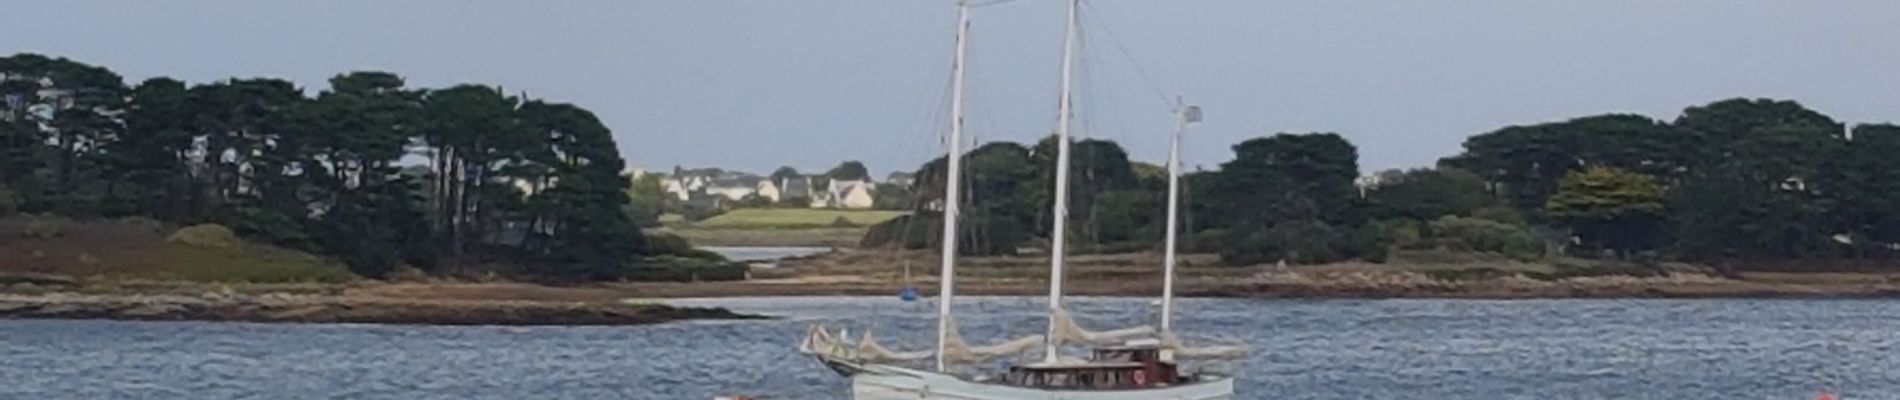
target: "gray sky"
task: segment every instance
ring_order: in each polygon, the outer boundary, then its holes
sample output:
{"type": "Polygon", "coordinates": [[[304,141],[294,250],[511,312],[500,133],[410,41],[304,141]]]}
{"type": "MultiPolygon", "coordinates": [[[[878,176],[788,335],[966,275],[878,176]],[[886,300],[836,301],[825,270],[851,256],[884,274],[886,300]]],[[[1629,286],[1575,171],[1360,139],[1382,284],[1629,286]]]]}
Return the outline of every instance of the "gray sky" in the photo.
{"type": "MultiPolygon", "coordinates": [[[[1359,146],[1363,169],[1424,166],[1456,151],[1463,138],[1509,124],[1535,123],[1605,112],[1631,112],[1672,119],[1683,107],[1735,96],[1790,98],[1840,119],[1858,122],[1894,121],[1900,109],[1900,5],[1888,0],[1833,1],[1727,0],[1428,1],[1089,0],[1078,128],[1086,136],[1119,140],[1138,160],[1164,159],[1169,108],[1163,98],[1179,94],[1206,108],[1209,119],[1191,132],[1188,162],[1210,166],[1231,158],[1230,145],[1246,138],[1284,131],[1338,131],[1359,146]]],[[[0,52],[36,51],[106,66],[134,81],[160,74],[198,83],[235,76],[281,77],[317,90],[328,76],[354,69],[400,72],[414,85],[489,84],[590,108],[611,125],[630,164],[647,168],[712,165],[766,172],[779,164],[820,171],[845,159],[862,159],[878,174],[914,166],[940,149],[954,13],[953,0],[393,1],[45,1],[9,3],[0,52]]],[[[1053,129],[1062,20],[1061,0],[1020,0],[975,11],[970,84],[970,133],[982,140],[1031,140],[1053,129]]]]}

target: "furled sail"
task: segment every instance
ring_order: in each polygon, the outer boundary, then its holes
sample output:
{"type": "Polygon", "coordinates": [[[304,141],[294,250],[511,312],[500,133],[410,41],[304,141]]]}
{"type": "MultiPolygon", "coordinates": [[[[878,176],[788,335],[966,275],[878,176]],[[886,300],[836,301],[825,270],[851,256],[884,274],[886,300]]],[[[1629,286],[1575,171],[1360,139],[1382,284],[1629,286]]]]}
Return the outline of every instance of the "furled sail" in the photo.
{"type": "Polygon", "coordinates": [[[838,345],[839,341],[834,337],[819,324],[813,324],[808,327],[808,332],[805,338],[801,340],[799,347],[800,352],[807,354],[832,354],[839,349],[838,345]]]}
{"type": "Polygon", "coordinates": [[[1073,342],[1094,345],[1111,345],[1120,344],[1133,337],[1155,335],[1155,329],[1146,325],[1100,332],[1086,330],[1077,324],[1066,309],[1057,309],[1053,311],[1053,320],[1056,325],[1054,330],[1056,337],[1052,339],[1059,344],[1063,342],[1073,342]]]}
{"type": "Polygon", "coordinates": [[[952,320],[949,324],[948,338],[945,343],[945,361],[962,362],[978,362],[1004,356],[1019,355],[1039,347],[1044,342],[1044,335],[1033,335],[998,344],[973,347],[968,345],[962,338],[952,320]]]}
{"type": "Polygon", "coordinates": [[[1171,350],[1175,359],[1205,360],[1234,359],[1244,357],[1247,352],[1246,348],[1241,346],[1222,345],[1199,347],[1187,347],[1171,330],[1160,333],[1162,348],[1171,350]]]}
{"type": "Polygon", "coordinates": [[[871,331],[867,330],[860,339],[857,350],[856,358],[861,361],[874,362],[909,361],[916,361],[928,359],[934,356],[933,352],[927,350],[919,351],[893,351],[877,343],[871,331]]]}

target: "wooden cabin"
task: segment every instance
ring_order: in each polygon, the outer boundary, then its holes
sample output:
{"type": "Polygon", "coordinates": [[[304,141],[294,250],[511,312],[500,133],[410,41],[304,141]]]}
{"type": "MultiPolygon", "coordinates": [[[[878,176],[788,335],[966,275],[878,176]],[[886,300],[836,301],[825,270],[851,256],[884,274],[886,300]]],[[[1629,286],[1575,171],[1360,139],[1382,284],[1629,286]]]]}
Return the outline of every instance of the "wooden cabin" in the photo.
{"type": "Polygon", "coordinates": [[[1089,361],[1075,364],[1044,364],[1013,366],[1001,379],[1010,385],[1045,389],[1094,390],[1137,389],[1165,386],[1182,382],[1176,363],[1161,360],[1159,346],[1115,346],[1095,349],[1089,361]]]}

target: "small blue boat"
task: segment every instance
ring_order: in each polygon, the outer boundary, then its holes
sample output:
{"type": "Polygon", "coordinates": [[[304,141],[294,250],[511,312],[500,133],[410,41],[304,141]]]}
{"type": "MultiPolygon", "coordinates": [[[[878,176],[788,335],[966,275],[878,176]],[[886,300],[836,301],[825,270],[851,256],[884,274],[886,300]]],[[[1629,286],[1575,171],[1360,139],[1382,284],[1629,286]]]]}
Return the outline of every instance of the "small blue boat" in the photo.
{"type": "Polygon", "coordinates": [[[917,292],[914,286],[907,285],[900,291],[899,296],[900,299],[906,302],[916,301],[918,298],[917,292]]]}

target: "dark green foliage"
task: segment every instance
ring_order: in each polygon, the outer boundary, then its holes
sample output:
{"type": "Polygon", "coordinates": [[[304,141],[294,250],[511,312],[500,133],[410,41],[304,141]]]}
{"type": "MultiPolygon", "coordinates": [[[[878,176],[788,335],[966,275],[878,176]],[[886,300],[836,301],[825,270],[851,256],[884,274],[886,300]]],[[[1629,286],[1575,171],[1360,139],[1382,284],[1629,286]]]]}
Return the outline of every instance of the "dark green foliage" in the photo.
{"type": "Polygon", "coordinates": [[[665,210],[667,194],[663,191],[662,176],[655,174],[646,174],[631,180],[628,192],[628,203],[624,210],[630,220],[637,225],[643,227],[656,227],[660,225],[659,216],[665,210]]]}
{"type": "Polygon", "coordinates": [[[0,94],[9,100],[0,109],[0,185],[15,192],[5,201],[23,210],[84,218],[138,216],[181,225],[217,221],[250,239],[340,259],[359,275],[378,277],[404,264],[439,270],[503,262],[521,265],[527,274],[564,279],[615,279],[648,252],[638,227],[657,218],[628,201],[629,182],[619,174],[625,166],[609,131],[589,112],[574,106],[506,96],[499,89],[469,85],[433,90],[407,88],[401,77],[383,71],[352,72],[336,76],[313,98],[287,80],[234,79],[197,85],[156,77],[129,88],[111,71],[67,60],[24,54],[0,58],[0,94]]]}
{"type": "Polygon", "coordinates": [[[1429,220],[1448,215],[1461,216],[1470,216],[1480,210],[1498,204],[1497,198],[1488,192],[1483,179],[1472,173],[1453,168],[1439,168],[1404,171],[1388,171],[1378,175],[1380,181],[1377,186],[1368,189],[1367,194],[1373,218],[1405,218],[1417,220],[1429,220]]]}
{"type": "Polygon", "coordinates": [[[1594,167],[1584,170],[1571,172],[1561,182],[1559,191],[1548,199],[1544,209],[1552,218],[1565,224],[1575,232],[1583,244],[1626,254],[1633,251],[1653,250],[1660,245],[1664,207],[1664,192],[1659,183],[1651,176],[1611,167],[1594,167]]]}
{"type": "MultiPolygon", "coordinates": [[[[797,169],[790,166],[781,166],[772,173],[769,177],[770,181],[776,184],[782,185],[789,180],[802,177],[802,175],[797,169]]],[[[859,166],[862,167],[861,163],[859,166]]]]}
{"type": "Polygon", "coordinates": [[[941,213],[918,212],[908,215],[900,216],[871,226],[859,243],[860,247],[873,248],[923,249],[935,246],[941,231],[941,213]]]}
{"type": "MultiPolygon", "coordinates": [[[[846,161],[828,171],[825,176],[831,179],[843,181],[852,180],[870,180],[870,174],[867,168],[859,161],[851,160],[853,161],[846,161]]],[[[780,172],[785,172],[783,170],[775,172],[775,176],[780,172]]],[[[795,173],[797,171],[793,170],[789,172],[795,173]]]]}
{"type": "Polygon", "coordinates": [[[747,266],[740,263],[663,255],[645,258],[622,269],[612,275],[622,280],[654,282],[688,282],[729,281],[746,279],[747,266]]]}
{"type": "Polygon", "coordinates": [[[18,202],[16,195],[4,185],[0,185],[0,217],[10,216],[17,212],[18,202]]]}
{"type": "MultiPolygon", "coordinates": [[[[1036,206],[1032,187],[1036,181],[1037,170],[1031,162],[1029,150],[1015,143],[999,142],[984,145],[964,155],[962,214],[959,232],[959,251],[968,254],[1011,254],[1031,237],[1034,221],[1046,211],[1046,206],[1036,206]]],[[[917,176],[919,214],[934,213],[935,218],[902,219],[912,227],[885,231],[892,233],[923,231],[942,231],[941,213],[946,175],[946,159],[938,158],[921,167],[917,176]]],[[[906,233],[902,242],[908,244],[917,239],[927,240],[928,246],[936,246],[939,234],[924,236],[906,233]]],[[[885,224],[901,223],[895,219],[885,224]]]]}
{"type": "Polygon", "coordinates": [[[685,238],[669,233],[651,233],[646,235],[646,241],[649,247],[650,253],[656,256],[671,256],[685,258],[700,259],[710,261],[728,261],[725,257],[715,252],[693,247],[685,238]]]}
{"type": "Polygon", "coordinates": [[[1562,177],[1571,171],[1593,166],[1608,166],[1639,172],[1672,182],[1694,162],[1695,153],[1687,150],[1701,145],[1698,134],[1641,115],[1609,114],[1527,126],[1513,126],[1469,138],[1464,144],[1464,153],[1442,160],[1441,165],[1471,171],[1497,187],[1494,191],[1519,210],[1537,211],[1556,190],[1562,177]]]}
{"type": "Polygon", "coordinates": [[[1234,146],[1235,160],[1222,164],[1221,170],[1209,182],[1209,214],[1198,214],[1196,218],[1212,218],[1207,225],[1228,229],[1222,248],[1223,261],[1233,265],[1283,260],[1293,263],[1318,263],[1338,261],[1358,257],[1365,246],[1351,244],[1347,233],[1363,221],[1354,180],[1357,176],[1356,149],[1341,137],[1332,133],[1286,134],[1248,140],[1234,146]]]}
{"type": "Polygon", "coordinates": [[[874,194],[873,209],[882,210],[913,210],[917,205],[917,197],[912,187],[887,183],[878,186],[874,194]]]}
{"type": "Polygon", "coordinates": [[[1543,240],[1524,228],[1488,220],[1448,216],[1431,222],[1428,228],[1433,240],[1438,247],[1458,251],[1470,251],[1500,254],[1522,260],[1532,260],[1542,257],[1545,249],[1543,240]]]}

